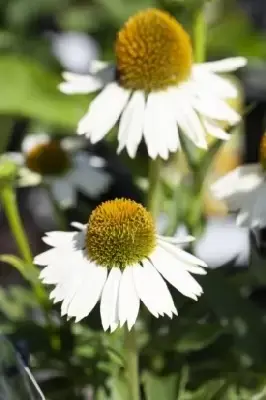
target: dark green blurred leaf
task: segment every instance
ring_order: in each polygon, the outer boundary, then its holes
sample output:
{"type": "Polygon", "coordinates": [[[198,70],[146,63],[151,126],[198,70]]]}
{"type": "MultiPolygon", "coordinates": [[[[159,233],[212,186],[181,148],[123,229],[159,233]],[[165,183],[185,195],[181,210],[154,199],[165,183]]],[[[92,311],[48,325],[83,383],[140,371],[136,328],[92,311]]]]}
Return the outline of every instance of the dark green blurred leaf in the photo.
{"type": "Polygon", "coordinates": [[[228,397],[229,383],[227,381],[221,380],[214,380],[209,382],[208,382],[195,392],[193,392],[189,394],[184,399],[191,400],[233,400],[233,398],[232,397],[228,397]]]}
{"type": "Polygon", "coordinates": [[[219,324],[207,324],[209,323],[195,324],[194,323],[182,329],[184,334],[178,339],[176,347],[178,351],[182,353],[185,352],[196,351],[202,349],[212,343],[218,336],[222,334],[222,330],[219,324]]]}
{"type": "Polygon", "coordinates": [[[199,278],[203,287],[204,291],[203,299],[219,318],[221,323],[235,336],[235,345],[243,354],[243,362],[245,362],[245,356],[251,362],[265,363],[266,354],[266,329],[264,313],[240,294],[238,286],[233,286],[225,277],[222,272],[218,270],[214,270],[209,272],[204,278],[199,278]]]}
{"type": "Polygon", "coordinates": [[[4,254],[0,256],[0,261],[6,263],[10,265],[19,271],[24,278],[30,282],[35,281],[38,279],[39,272],[38,271],[35,267],[27,265],[24,261],[17,257],[13,255],[8,254],[4,254]]]}

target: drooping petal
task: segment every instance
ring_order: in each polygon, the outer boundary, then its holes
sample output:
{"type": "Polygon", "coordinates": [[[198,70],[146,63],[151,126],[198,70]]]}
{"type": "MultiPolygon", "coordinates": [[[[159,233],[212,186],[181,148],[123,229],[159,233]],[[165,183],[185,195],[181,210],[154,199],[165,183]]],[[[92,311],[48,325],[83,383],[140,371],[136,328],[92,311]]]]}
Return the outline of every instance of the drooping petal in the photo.
{"type": "Polygon", "coordinates": [[[161,312],[160,308],[159,311],[154,301],[154,300],[158,293],[155,293],[152,284],[152,280],[151,282],[152,277],[150,271],[146,268],[139,265],[135,265],[132,268],[132,272],[135,286],[137,294],[140,299],[145,305],[148,309],[150,313],[154,315],[157,319],[161,312]]]}
{"type": "Polygon", "coordinates": [[[251,227],[261,227],[261,228],[266,226],[266,200],[265,202],[266,196],[266,185],[265,180],[262,185],[257,190],[255,195],[254,196],[254,201],[252,205],[251,223],[251,227]]]}
{"type": "Polygon", "coordinates": [[[205,128],[207,133],[219,139],[224,140],[229,140],[231,137],[231,135],[226,132],[219,126],[216,123],[205,118],[202,118],[202,122],[205,128]]]}
{"type": "Polygon", "coordinates": [[[247,63],[247,59],[243,57],[231,57],[233,58],[228,58],[221,60],[199,64],[197,64],[197,67],[201,69],[218,73],[230,72],[242,67],[244,67],[247,63]]]}
{"type": "Polygon", "coordinates": [[[71,318],[71,316],[76,317],[76,322],[77,322],[84,318],[89,314],[96,304],[100,297],[107,277],[107,269],[104,267],[100,267],[98,266],[93,268],[93,272],[88,270],[88,278],[84,280],[76,295],[73,299],[69,305],[68,314],[71,318]]]}
{"type": "Polygon", "coordinates": [[[173,97],[173,105],[175,105],[175,116],[178,124],[184,134],[188,136],[193,143],[198,147],[205,149],[207,148],[206,134],[201,122],[198,116],[190,103],[190,97],[184,92],[186,91],[181,91],[177,90],[172,92],[173,97]]]}
{"type": "Polygon", "coordinates": [[[181,260],[180,266],[177,260],[163,248],[158,245],[150,257],[150,258],[154,266],[166,280],[178,290],[182,294],[195,300],[197,300],[197,297],[201,295],[203,291],[201,287],[197,282],[190,274],[189,272],[182,267],[183,260],[181,260]]]}
{"type": "Polygon", "coordinates": [[[107,85],[99,95],[91,102],[90,107],[87,113],[80,121],[78,127],[78,134],[86,134],[90,139],[92,143],[95,143],[103,138],[116,123],[126,104],[130,95],[130,91],[123,88],[114,82],[107,85]]]}
{"type": "Polygon", "coordinates": [[[208,94],[215,96],[217,96],[222,99],[235,98],[238,96],[239,92],[237,85],[233,82],[226,78],[217,75],[211,72],[207,72],[206,70],[200,69],[197,68],[193,69],[192,75],[191,88],[196,96],[197,95],[204,96],[205,88],[208,87],[208,94]]]}
{"type": "Polygon", "coordinates": [[[149,286],[151,284],[154,295],[153,301],[160,315],[167,314],[171,319],[173,313],[177,315],[177,311],[173,301],[172,297],[166,284],[161,276],[150,262],[149,260],[143,260],[143,268],[146,269],[150,277],[149,286]]]}
{"type": "Polygon", "coordinates": [[[119,308],[118,310],[120,326],[123,326],[126,321],[127,321],[129,331],[135,323],[138,315],[140,304],[140,300],[137,294],[134,282],[133,273],[133,268],[136,266],[128,266],[123,271],[120,283],[119,294],[119,304],[118,302],[119,308]]]}
{"type": "Polygon", "coordinates": [[[158,156],[166,160],[169,156],[169,151],[175,151],[179,146],[179,142],[177,126],[173,110],[172,95],[167,91],[163,92],[156,92],[148,94],[147,106],[145,112],[144,133],[144,137],[147,147],[149,156],[154,159],[158,156]]]}
{"type": "Polygon", "coordinates": [[[207,93],[202,93],[201,96],[191,98],[191,102],[192,106],[201,114],[209,118],[214,119],[221,121],[227,121],[233,125],[237,124],[240,121],[241,117],[237,112],[224,101],[216,96],[212,95],[208,95],[207,93]]]}
{"type": "Polygon", "coordinates": [[[201,266],[206,268],[207,264],[193,255],[177,247],[158,239],[158,242],[160,245],[162,247],[168,252],[178,259],[178,260],[195,265],[201,266]]]}
{"type": "Polygon", "coordinates": [[[117,318],[116,311],[118,298],[119,288],[121,277],[121,272],[119,268],[112,268],[109,274],[103,289],[100,305],[100,310],[102,325],[105,331],[114,323],[118,323],[117,318]]]}
{"type": "Polygon", "coordinates": [[[144,92],[140,91],[135,91],[132,96],[122,114],[120,123],[119,127],[118,140],[119,144],[118,149],[118,154],[126,146],[128,153],[131,158],[134,158],[135,156],[143,134],[144,121],[145,109],[145,97],[144,92]]]}
{"type": "Polygon", "coordinates": [[[236,169],[219,179],[211,186],[211,190],[214,196],[219,199],[227,201],[230,209],[236,209],[240,208],[242,204],[248,201],[247,195],[253,191],[261,185],[263,181],[263,176],[260,164],[251,164],[236,168],[236,169]]]}
{"type": "Polygon", "coordinates": [[[192,236],[187,236],[183,238],[168,236],[156,235],[159,239],[168,243],[170,243],[176,245],[184,245],[188,243],[190,243],[196,239],[192,236]]]}

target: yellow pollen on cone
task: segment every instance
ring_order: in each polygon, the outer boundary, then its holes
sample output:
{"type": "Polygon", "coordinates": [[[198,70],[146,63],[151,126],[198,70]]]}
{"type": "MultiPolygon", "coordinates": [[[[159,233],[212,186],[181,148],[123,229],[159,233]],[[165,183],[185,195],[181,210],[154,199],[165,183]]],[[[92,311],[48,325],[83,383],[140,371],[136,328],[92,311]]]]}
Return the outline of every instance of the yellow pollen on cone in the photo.
{"type": "Polygon", "coordinates": [[[154,91],[163,90],[171,86],[175,86],[187,79],[190,73],[192,65],[192,48],[189,36],[180,24],[168,13],[160,10],[151,8],[140,12],[129,19],[118,33],[115,48],[118,74],[118,78],[121,85],[126,88],[135,90],[154,91]]]}
{"type": "Polygon", "coordinates": [[[115,267],[124,268],[140,262],[149,256],[156,245],[155,226],[151,215],[142,205],[127,199],[116,199],[111,201],[107,201],[101,204],[92,212],[88,222],[86,238],[86,249],[89,259],[93,261],[98,265],[110,268],[115,267]]]}

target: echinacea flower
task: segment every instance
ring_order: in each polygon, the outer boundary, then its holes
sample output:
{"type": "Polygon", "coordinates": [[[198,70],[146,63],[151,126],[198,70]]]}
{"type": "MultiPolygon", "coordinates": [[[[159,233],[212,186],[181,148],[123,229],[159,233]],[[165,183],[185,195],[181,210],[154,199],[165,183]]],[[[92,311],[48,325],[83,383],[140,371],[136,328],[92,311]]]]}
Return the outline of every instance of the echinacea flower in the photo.
{"type": "Polygon", "coordinates": [[[32,186],[37,185],[43,182],[49,185],[56,200],[63,206],[67,207],[76,205],[77,190],[93,198],[106,191],[112,178],[101,168],[97,168],[97,163],[93,162],[96,157],[90,155],[82,149],[82,141],[77,141],[76,138],[67,138],[60,140],[53,139],[48,135],[43,133],[41,134],[33,134],[26,136],[22,144],[22,153],[7,153],[6,156],[12,158],[20,167],[20,182],[21,186],[32,186]]]}
{"type": "Polygon", "coordinates": [[[237,97],[237,87],[217,74],[233,71],[246,64],[246,59],[239,57],[198,64],[193,64],[193,52],[189,36],[180,24],[166,12],[155,9],[147,9],[138,13],[129,19],[117,35],[115,46],[116,64],[112,65],[104,62],[96,61],[92,63],[89,75],[79,75],[68,72],[62,73],[65,80],[59,87],[65,94],[91,93],[103,88],[102,92],[91,102],[88,112],[80,121],[78,127],[78,134],[85,134],[94,144],[102,139],[119,120],[118,143],[118,152],[126,148],[129,156],[133,158],[142,139],[146,142],[149,156],[154,159],[158,156],[166,160],[171,152],[176,152],[180,145],[179,138],[180,131],[189,137],[197,147],[207,148],[206,132],[221,139],[229,139],[228,135],[216,122],[224,121],[232,125],[236,124],[241,118],[227,103],[225,99],[237,97]]]}
{"type": "Polygon", "coordinates": [[[237,219],[236,221],[238,225],[253,228],[261,228],[266,226],[266,142],[266,138],[265,134],[261,141],[260,154],[260,162],[241,166],[221,178],[212,185],[212,192],[217,198],[226,202],[230,211],[237,212],[237,219]]]}
{"type": "Polygon", "coordinates": [[[109,328],[113,331],[127,322],[129,330],[135,323],[139,312],[140,300],[144,303],[150,313],[156,317],[166,314],[171,318],[177,311],[165,280],[175,287],[182,294],[195,300],[202,294],[202,288],[190,274],[206,274],[206,264],[177,246],[190,242],[193,238],[187,237],[182,240],[158,235],[151,215],[143,206],[131,200],[123,199],[117,199],[100,204],[92,213],[86,225],[73,224],[80,232],[53,232],[47,233],[43,240],[51,249],[35,257],[34,263],[45,267],[41,272],[40,277],[45,284],[52,284],[56,286],[49,296],[55,302],[61,302],[61,314],[76,318],[76,322],[88,316],[99,300],[101,319],[104,330],[109,328]]]}

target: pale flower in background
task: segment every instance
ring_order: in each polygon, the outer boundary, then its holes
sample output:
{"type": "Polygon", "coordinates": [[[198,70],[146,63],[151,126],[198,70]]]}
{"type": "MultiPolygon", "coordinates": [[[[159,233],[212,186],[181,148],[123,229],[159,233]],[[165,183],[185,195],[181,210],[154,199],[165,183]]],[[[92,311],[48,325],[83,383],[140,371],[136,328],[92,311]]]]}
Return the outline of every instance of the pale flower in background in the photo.
{"type": "Polygon", "coordinates": [[[230,211],[237,212],[237,224],[241,226],[253,228],[266,226],[266,187],[265,172],[260,164],[252,164],[241,166],[220,179],[212,185],[212,191],[215,197],[226,202],[230,211]]]}
{"type": "Polygon", "coordinates": [[[167,315],[172,318],[173,314],[177,315],[177,310],[165,281],[167,281],[186,297],[196,300],[203,292],[201,287],[191,274],[206,275],[206,264],[192,255],[179,248],[180,244],[185,244],[193,240],[190,236],[180,239],[161,236],[157,234],[151,214],[141,205],[133,201],[124,199],[118,199],[103,203],[92,212],[88,224],[72,224],[81,231],[77,232],[49,232],[43,239],[45,243],[53,248],[35,257],[34,263],[45,267],[41,272],[40,277],[45,284],[55,285],[55,289],[51,293],[50,297],[55,302],[62,302],[60,314],[75,318],[77,322],[89,315],[99,300],[102,328],[114,330],[127,322],[129,330],[135,324],[139,311],[141,300],[145,305],[150,313],[156,317],[167,315]]]}
{"type": "Polygon", "coordinates": [[[260,154],[260,163],[244,165],[237,168],[214,183],[211,188],[215,197],[226,202],[230,211],[237,212],[237,225],[253,228],[261,228],[266,226],[266,142],[266,138],[265,134],[261,141],[260,154]]]}
{"type": "Polygon", "coordinates": [[[94,143],[98,142],[112,129],[119,119],[118,152],[126,148],[130,157],[135,157],[139,144],[143,138],[146,143],[149,156],[154,159],[158,156],[166,160],[171,152],[176,152],[180,146],[179,136],[181,132],[186,135],[200,148],[207,149],[206,132],[225,141],[230,136],[217,124],[221,121],[234,125],[240,121],[240,115],[226,103],[226,99],[237,97],[237,87],[218,74],[228,73],[246,65],[246,58],[239,57],[198,64],[193,64],[193,52],[189,36],[178,22],[166,12],[155,9],[149,9],[140,12],[129,19],[118,34],[116,42],[116,64],[112,65],[104,62],[96,61],[91,64],[90,75],[79,75],[68,72],[62,73],[65,81],[59,85],[61,91],[67,94],[88,93],[94,92],[103,88],[102,92],[92,101],[88,111],[78,124],[78,133],[86,135],[94,143]]]}
{"type": "Polygon", "coordinates": [[[19,186],[34,186],[43,183],[48,184],[56,201],[63,207],[70,207],[76,205],[77,190],[94,199],[107,190],[111,182],[111,177],[102,167],[97,160],[97,156],[91,156],[83,150],[84,142],[75,138],[67,138],[60,140],[53,139],[45,133],[39,134],[32,134],[25,137],[22,146],[22,153],[7,153],[5,157],[10,158],[20,166],[19,173],[19,186]]]}

